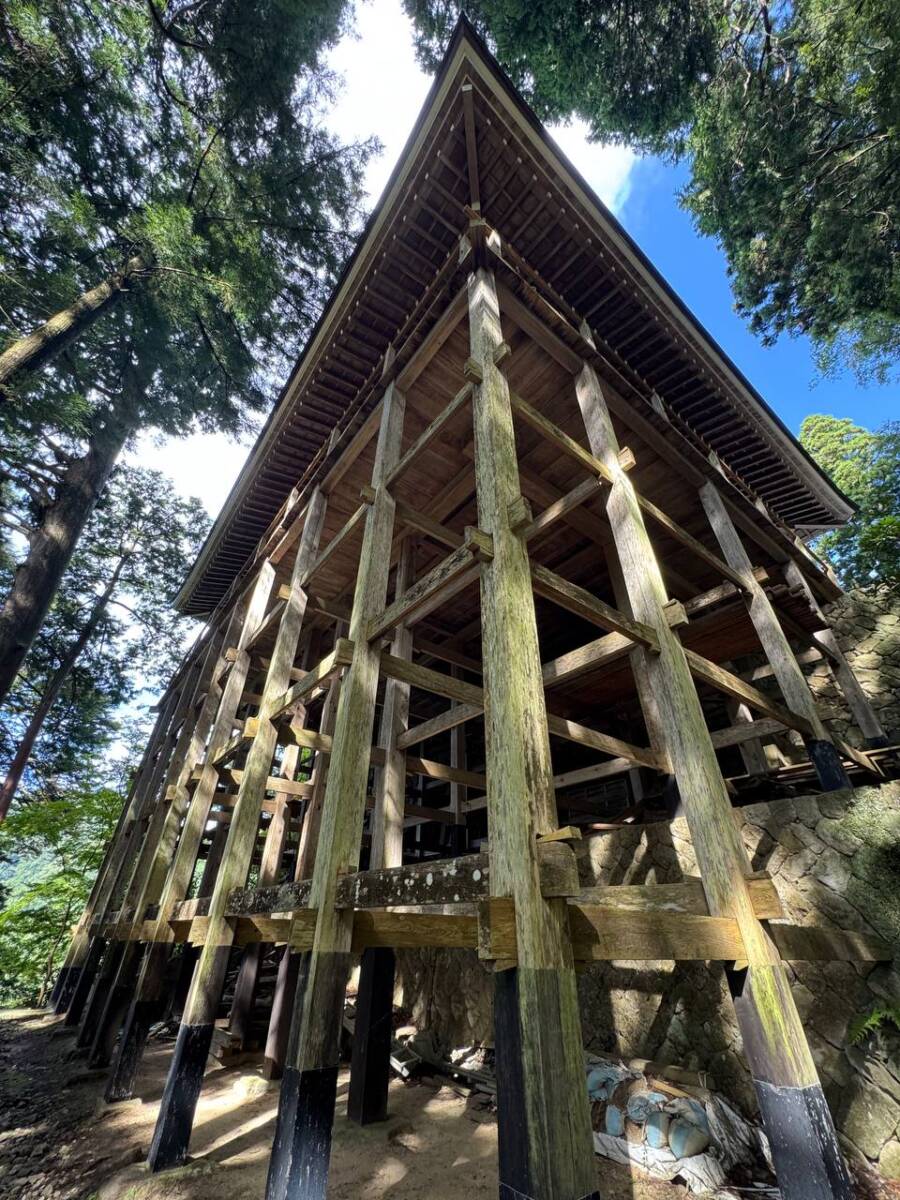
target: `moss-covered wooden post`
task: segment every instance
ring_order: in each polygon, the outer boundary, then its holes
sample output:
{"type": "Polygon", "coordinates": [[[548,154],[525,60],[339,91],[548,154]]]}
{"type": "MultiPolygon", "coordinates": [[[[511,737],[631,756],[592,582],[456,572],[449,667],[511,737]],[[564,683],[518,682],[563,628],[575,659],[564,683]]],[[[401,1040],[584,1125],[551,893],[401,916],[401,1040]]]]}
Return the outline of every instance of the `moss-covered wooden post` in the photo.
{"type": "Polygon", "coordinates": [[[298,989],[281,1090],[278,1118],[267,1183],[267,1200],[325,1198],[339,1062],[344,995],[351,965],[353,911],[335,909],[335,892],[338,876],[358,869],[379,672],[380,644],[368,640],[367,627],[385,608],[395,505],[384,480],[399,458],[405,403],[402,392],[391,382],[385,392],[372,481],[374,496],[366,516],[349,631],[354,646],[353,659],[341,684],[309,904],[317,913],[313,947],[309,956],[305,986],[298,989]]]}
{"type": "Polygon", "coordinates": [[[148,1159],[152,1171],[180,1163],[186,1154],[234,934],[233,926],[225,916],[229,892],[245,884],[252,857],[267,781],[277,745],[277,727],[272,718],[281,697],[288,688],[308,598],[301,584],[317,551],[325,510],[325,496],[316,488],[309,501],[303,531],[293,568],[289,594],[280,620],[262,694],[256,732],[247,755],[229,829],[224,856],[211,897],[206,938],[196,966],[162,1100],[148,1159]]]}
{"type": "Polygon", "coordinates": [[[148,759],[128,803],[124,830],[109,863],[90,916],[83,917],[82,928],[73,941],[74,949],[70,965],[74,968],[66,1001],[59,1010],[65,1012],[65,1024],[71,1027],[79,1023],[92,991],[97,970],[101,962],[106,944],[103,935],[90,931],[94,921],[104,924],[121,894],[136,856],[140,852],[147,829],[147,811],[157,792],[161,773],[165,766],[171,746],[171,727],[186,683],[183,679],[164,699],[160,718],[156,726],[157,732],[148,759]]]}
{"type": "Polygon", "coordinates": [[[826,627],[813,633],[812,638],[821,648],[854,719],[869,748],[886,747],[889,743],[889,738],[862,686],[844,654],[828,619],[805,576],[795,561],[790,561],[785,568],[785,577],[789,585],[804,594],[810,606],[826,627]]]}
{"type": "MultiPolygon", "coordinates": [[[[384,1120],[387,1116],[395,968],[395,951],[389,947],[368,947],[362,954],[358,984],[347,1113],[350,1120],[362,1125],[384,1120]]],[[[402,864],[406,774],[406,755],[395,743],[408,726],[410,686],[402,681],[389,679],[386,684],[378,742],[385,752],[385,764],[375,772],[375,797],[369,865],[371,869],[398,866],[402,864]]],[[[408,536],[402,543],[395,577],[395,598],[401,597],[414,580],[414,545],[408,536]]],[[[413,630],[401,622],[394,630],[390,652],[394,656],[411,662],[413,630]]]]}
{"type": "Polygon", "coordinates": [[[754,575],[751,562],[739,534],[718,490],[711,481],[700,489],[701,502],[727,562],[744,580],[744,596],[749,615],[788,707],[809,722],[812,732],[804,737],[804,743],[823,790],[850,788],[850,782],[841,762],[841,757],[819,715],[807,682],[765,590],[754,575]]]}
{"type": "MultiPolygon", "coordinates": [[[[305,964],[308,958],[308,951],[296,951],[286,944],[278,969],[264,1056],[264,1073],[267,1078],[280,1079],[283,1073],[289,1033],[297,995],[305,978],[305,964]]],[[[304,880],[311,876],[318,840],[330,755],[319,750],[314,761],[311,779],[312,794],[305,807],[297,853],[295,880],[304,880]]],[[[339,675],[331,680],[320,710],[319,732],[333,737],[336,710],[341,682],[339,675]]],[[[338,622],[335,631],[335,640],[344,635],[344,622],[338,622]]]]}
{"type": "Polygon", "coordinates": [[[242,700],[251,661],[245,645],[264,617],[275,581],[275,570],[270,562],[263,562],[248,594],[238,600],[229,615],[213,675],[189,750],[174,786],[179,805],[187,804],[187,811],[172,860],[159,897],[159,907],[152,942],[146,947],[133,997],[118,1043],[105,1093],[108,1102],[129,1099],[151,1025],[160,1019],[164,1008],[166,971],[173,943],[168,921],[175,905],[186,897],[219,778],[215,760],[231,738],[238,709],[242,700]],[[189,796],[189,781],[198,761],[204,760],[200,778],[189,796]],[[230,651],[233,658],[223,687],[220,682],[230,651]],[[207,722],[212,713],[214,717],[211,732],[207,722]]]}
{"type": "Polygon", "coordinates": [[[745,945],[746,968],[728,971],[735,1008],[784,1200],[850,1200],[852,1191],[834,1129],[782,963],[766,931],[756,917],[747,884],[750,869],[691,674],[680,641],[665,619],[667,593],[631,482],[618,461],[619,445],[601,386],[594,367],[586,362],[577,380],[577,396],[592,453],[606,465],[613,478],[608,497],[607,513],[634,616],[655,629],[660,653],[646,656],[649,679],[657,698],[662,731],[693,842],[711,915],[736,919],[745,945]]]}
{"type": "Polygon", "coordinates": [[[541,894],[537,837],[558,827],[529,561],[525,543],[510,527],[510,506],[521,496],[508,384],[493,358],[502,341],[498,300],[493,275],[481,267],[469,277],[470,354],[481,377],[474,390],[475,457],[479,526],[493,538],[493,559],[482,567],[481,597],[491,894],[515,899],[518,964],[495,973],[494,1016],[498,1094],[500,1200],[580,1200],[598,1195],[576,986],[565,900],[547,900],[541,894]]]}

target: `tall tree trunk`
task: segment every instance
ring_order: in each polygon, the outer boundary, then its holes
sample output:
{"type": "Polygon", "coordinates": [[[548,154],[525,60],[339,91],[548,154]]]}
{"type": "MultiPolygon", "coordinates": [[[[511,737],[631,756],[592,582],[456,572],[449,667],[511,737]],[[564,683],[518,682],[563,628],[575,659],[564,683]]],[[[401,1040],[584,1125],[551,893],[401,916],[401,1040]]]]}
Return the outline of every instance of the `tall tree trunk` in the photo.
{"type": "Polygon", "coordinates": [[[36,740],[51,709],[58,698],[71,671],[95,632],[102,616],[108,606],[123,569],[130,555],[123,553],[102,593],[98,596],[89,617],[52,676],[34,712],[14,755],[0,792],[0,822],[4,822],[36,740]]]}
{"type": "Polygon", "coordinates": [[[136,424],[135,408],[126,402],[121,413],[113,414],[92,436],[85,454],[70,463],[61,480],[54,499],[43,512],[40,524],[33,533],[27,557],[17,567],[10,590],[0,612],[0,704],[4,700],[31,645],[42,625],[79,538],[109,477],[124,443],[136,424]]]}
{"type": "Polygon", "coordinates": [[[133,256],[123,267],[77,298],[71,305],[57,313],[37,329],[13,342],[0,356],[0,399],[4,394],[4,384],[15,374],[30,372],[42,367],[82,334],[99,316],[120,299],[130,282],[149,268],[141,256],[133,256]]]}

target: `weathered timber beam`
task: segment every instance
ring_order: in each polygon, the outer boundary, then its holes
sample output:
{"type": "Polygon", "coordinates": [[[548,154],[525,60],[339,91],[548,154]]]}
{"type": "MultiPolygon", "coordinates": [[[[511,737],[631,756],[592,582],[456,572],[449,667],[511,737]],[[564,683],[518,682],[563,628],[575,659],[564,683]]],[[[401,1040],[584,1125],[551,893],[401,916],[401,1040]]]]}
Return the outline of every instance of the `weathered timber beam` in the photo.
{"type": "Polygon", "coordinates": [[[300,586],[305,588],[320,570],[345,543],[361,523],[367,512],[367,504],[362,504],[353,513],[338,532],[331,538],[328,544],[318,555],[305,574],[300,586]]]}
{"type": "Polygon", "coordinates": [[[522,530],[522,535],[527,543],[550,528],[558,521],[586,503],[597,497],[604,481],[597,477],[592,476],[549,505],[522,530]]]}
{"type": "Polygon", "coordinates": [[[747,703],[750,707],[779,722],[783,725],[807,735],[811,735],[812,729],[810,722],[804,717],[791,711],[737,676],[693,651],[685,649],[684,653],[692,674],[697,678],[724,693],[747,703]]]}
{"type": "Polygon", "coordinates": [[[607,483],[611,482],[611,475],[603,463],[547,418],[526,400],[514,393],[510,393],[510,402],[514,413],[520,417],[532,428],[569,457],[597,477],[607,483]]]}
{"type": "Polygon", "coordinates": [[[539,564],[531,563],[532,581],[535,593],[603,628],[623,634],[654,651],[658,650],[658,641],[652,627],[641,622],[633,620],[577,585],[571,583],[539,564]]]}
{"type": "Polygon", "coordinates": [[[691,551],[726,580],[730,582],[743,593],[746,589],[747,584],[743,574],[735,570],[723,560],[669,517],[663,510],[638,493],[636,493],[637,501],[642,510],[650,516],[675,539],[691,551]]]}
{"type": "Polygon", "coordinates": [[[632,638],[620,633],[610,633],[542,664],[542,675],[545,688],[556,686],[625,657],[633,649],[635,644],[632,638]]]}
{"type": "Polygon", "coordinates": [[[550,734],[615,756],[628,758],[634,763],[659,771],[664,772],[668,770],[668,763],[663,755],[649,748],[637,747],[620,739],[583,726],[567,719],[548,713],[547,721],[550,734]]]}
{"type": "Polygon", "coordinates": [[[409,729],[397,739],[397,749],[405,749],[412,745],[416,744],[445,731],[453,729],[462,724],[481,715],[484,710],[479,706],[473,705],[457,704],[446,711],[431,719],[409,729]]]}
{"type": "Polygon", "coordinates": [[[769,926],[769,932],[782,958],[789,961],[892,961],[895,951],[888,943],[878,938],[853,932],[806,925],[801,926],[784,923],[774,923],[769,926]]]}
{"type": "MultiPolygon", "coordinates": [[[[573,900],[580,905],[596,905],[621,911],[666,912],[696,915],[710,915],[701,879],[693,878],[675,883],[642,885],[603,885],[584,888],[573,900]]],[[[783,918],[784,911],[777,889],[769,876],[748,879],[748,886],[756,915],[760,920],[783,918]]]]}
{"type": "Polygon", "coordinates": [[[275,720],[287,712],[300,700],[304,699],[316,688],[329,679],[344,666],[351,665],[353,653],[353,643],[349,639],[339,638],[333,650],[314,668],[305,675],[275,702],[272,720],[275,720]]]}
{"type": "MultiPolygon", "coordinates": [[[[472,384],[467,382],[441,412],[427,427],[403,455],[397,465],[387,476],[386,484],[389,488],[399,479],[419,456],[424,449],[437,437],[463,406],[471,400],[472,384]]],[[[398,515],[403,519],[398,508],[398,515]]]]}
{"type": "MultiPolygon", "coordinates": [[[[488,896],[490,881],[490,858],[488,852],[346,875],[338,877],[335,904],[342,909],[363,909],[407,905],[437,905],[474,902],[488,896]]],[[[265,889],[235,889],[229,898],[228,916],[294,911],[308,905],[311,881],[305,880],[265,889]]],[[[581,889],[573,850],[563,843],[539,843],[538,855],[542,894],[555,897],[576,895],[581,889]]],[[[188,911],[190,918],[203,912],[202,904],[188,911]]]]}
{"type": "Polygon", "coordinates": [[[448,599],[470,583],[474,563],[491,559],[493,553],[489,537],[472,527],[467,527],[463,545],[451,553],[384,610],[382,614],[368,625],[366,635],[370,641],[382,636],[401,623],[408,623],[427,608],[431,611],[432,601],[448,599]]]}
{"type": "Polygon", "coordinates": [[[738,745],[746,741],[771,736],[778,733],[784,732],[786,728],[782,722],[771,718],[765,718],[710,732],[710,738],[715,748],[720,749],[734,745],[738,745]]]}
{"type": "MultiPolygon", "coordinates": [[[[729,582],[725,582],[687,600],[683,601],[684,609],[689,616],[693,616],[702,611],[718,604],[740,598],[742,592],[735,585],[729,582]]],[[[754,578],[761,583],[765,583],[769,577],[767,569],[763,567],[757,567],[753,569],[754,578]]]]}

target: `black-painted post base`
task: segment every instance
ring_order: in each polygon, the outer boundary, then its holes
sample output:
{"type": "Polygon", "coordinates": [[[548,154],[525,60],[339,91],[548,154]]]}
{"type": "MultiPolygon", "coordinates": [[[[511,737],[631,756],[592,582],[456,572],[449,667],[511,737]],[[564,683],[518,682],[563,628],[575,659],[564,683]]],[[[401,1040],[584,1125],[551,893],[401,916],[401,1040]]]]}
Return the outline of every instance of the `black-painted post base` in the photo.
{"type": "Polygon", "coordinates": [[[266,1200],[325,1200],[326,1196],[338,1075],[339,1067],[331,1067],[302,1071],[292,1067],[285,1067],[282,1081],[278,1117],[266,1185],[266,1200]]]}
{"type": "Polygon", "coordinates": [[[283,1073],[291,1021],[291,1014],[294,1008],[304,956],[303,952],[293,952],[286,945],[279,964],[266,1043],[263,1073],[267,1079],[279,1080],[283,1073]]]}
{"type": "Polygon", "coordinates": [[[97,1034],[106,1003],[128,944],[123,941],[116,941],[108,945],[84,1010],[78,1035],[76,1041],[76,1047],[87,1049],[91,1047],[97,1034]]]}
{"type": "Polygon", "coordinates": [[[393,1000],[395,969],[395,956],[392,948],[367,948],[362,955],[356,1005],[348,1102],[348,1118],[358,1124],[364,1125],[386,1120],[390,1069],[390,1054],[393,1030],[393,1000]]]}
{"type": "Polygon", "coordinates": [[[131,1005],[123,1026],[103,1098],[110,1103],[126,1100],[132,1098],[135,1081],[150,1030],[161,1018],[163,1005],[159,1000],[135,1000],[131,1005]]]}
{"type": "Polygon", "coordinates": [[[58,973],[49,997],[47,1001],[48,1006],[55,1010],[61,993],[65,985],[65,981],[70,969],[63,965],[58,973]]]}
{"type": "Polygon", "coordinates": [[[99,938],[92,938],[85,959],[74,980],[71,993],[65,1012],[65,1025],[70,1027],[78,1024],[90,995],[96,973],[105,949],[105,942],[99,938]]]}
{"type": "Polygon", "coordinates": [[[215,1025],[211,1023],[200,1025],[181,1025],[161,1102],[158,1118],[148,1156],[149,1169],[154,1172],[178,1165],[183,1162],[187,1154],[192,1130],[194,1115],[200,1092],[215,1025]]]}
{"type": "Polygon", "coordinates": [[[51,997],[51,1005],[56,1015],[63,1015],[68,1008],[82,970],[81,966],[62,967],[51,997]]]}
{"type": "Polygon", "coordinates": [[[815,769],[821,787],[826,791],[849,789],[852,785],[841,761],[840,754],[832,742],[820,739],[806,738],[804,742],[810,759],[815,769]]]}
{"type": "Polygon", "coordinates": [[[98,1021],[88,1057],[88,1067],[98,1068],[109,1066],[117,1037],[132,1001],[142,954],[141,948],[135,943],[127,943],[113,984],[108,992],[98,1021]]]}
{"type": "Polygon", "coordinates": [[[769,1139],[779,1189],[783,1200],[852,1200],[855,1192],[840,1151],[832,1121],[821,1086],[817,1084],[801,1088],[777,1086],[761,1081],[754,1081],[764,1126],[769,1139]]]}
{"type": "MultiPolygon", "coordinates": [[[[527,1104],[521,1047],[521,1029],[519,1019],[519,969],[510,969],[494,973],[494,1008],[495,1068],[497,1084],[499,1200],[551,1200],[550,1196],[545,1194],[542,1183],[532,1178],[531,1161],[532,1157],[526,1116],[527,1104]]],[[[564,1200],[600,1200],[599,1192],[593,1191],[577,1196],[565,1197],[564,1200]]],[[[544,972],[535,972],[536,995],[541,991],[540,976],[544,972]]],[[[559,1193],[554,1190],[552,1199],[557,1200],[559,1193]]]]}
{"type": "Polygon", "coordinates": [[[881,735],[865,739],[867,748],[872,749],[878,749],[888,747],[891,743],[887,735],[881,735]]]}
{"type": "MultiPolygon", "coordinates": [[[[178,972],[172,995],[168,1016],[174,1021],[181,1022],[192,980],[195,966],[199,957],[200,947],[184,943],[179,961],[178,972]]],[[[164,975],[169,955],[166,951],[162,963],[158,969],[164,975]]]]}

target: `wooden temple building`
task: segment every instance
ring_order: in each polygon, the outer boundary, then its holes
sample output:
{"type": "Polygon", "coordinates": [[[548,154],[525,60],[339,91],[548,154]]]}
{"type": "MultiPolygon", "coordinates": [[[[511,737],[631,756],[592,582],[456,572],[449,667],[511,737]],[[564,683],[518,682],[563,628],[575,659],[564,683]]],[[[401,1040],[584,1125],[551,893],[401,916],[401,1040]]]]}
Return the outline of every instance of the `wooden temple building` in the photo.
{"type": "Polygon", "coordinates": [[[473,947],[493,971],[501,1196],[508,1200],[577,1200],[598,1195],[574,972],[584,960],[710,960],[724,964],[784,1199],[850,1197],[852,1190],[790,989],[784,959],[883,957],[866,939],[779,923],[770,884],[753,873],[731,813],[768,742],[794,735],[813,789],[838,789],[880,774],[879,755],[841,743],[821,718],[798,660],[813,647],[828,660],[869,748],[885,735],[831,632],[822,607],[841,590],[802,539],[846,521],[853,509],[680,302],[539,125],[469,26],[463,20],[383,197],[178,599],[181,611],[205,617],[205,629],[158,704],[155,729],[58,982],[55,1002],[95,1065],[109,1065],[108,1101],[130,1096],[148,1032],[181,988],[181,1022],[149,1157],[154,1171],[184,1160],[227,973],[236,971],[230,1032],[245,1037],[264,955],[281,956],[264,1049],[269,1074],[283,1079],[267,1200],[326,1196],[346,984],[361,955],[349,1101],[349,1118],[362,1124],[385,1116],[396,948],[473,947]],[[571,847],[615,793],[646,821],[678,811],[687,819],[703,878],[678,904],[655,902],[654,886],[584,889],[571,847]],[[754,653],[769,664],[764,687],[734,665],[754,653]]]}

